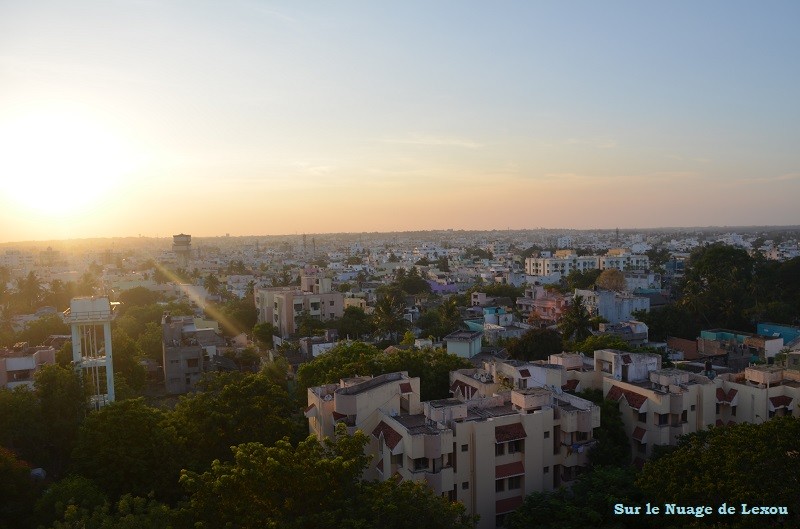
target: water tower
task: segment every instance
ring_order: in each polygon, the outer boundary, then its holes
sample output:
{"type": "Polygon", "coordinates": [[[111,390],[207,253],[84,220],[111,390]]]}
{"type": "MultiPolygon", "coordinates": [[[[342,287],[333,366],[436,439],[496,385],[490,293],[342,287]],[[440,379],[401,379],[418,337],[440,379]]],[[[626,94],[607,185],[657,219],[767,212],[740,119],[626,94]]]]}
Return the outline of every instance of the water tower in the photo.
{"type": "Polygon", "coordinates": [[[111,332],[111,322],[116,315],[115,310],[119,304],[110,302],[108,297],[76,297],[71,300],[70,307],[63,314],[64,321],[71,325],[73,364],[80,372],[83,379],[91,382],[93,392],[92,403],[93,407],[98,408],[115,400],[113,362],[111,332]]]}
{"type": "Polygon", "coordinates": [[[181,233],[177,235],[173,235],[173,240],[172,251],[176,254],[179,265],[185,268],[188,264],[191,254],[191,235],[181,233]]]}

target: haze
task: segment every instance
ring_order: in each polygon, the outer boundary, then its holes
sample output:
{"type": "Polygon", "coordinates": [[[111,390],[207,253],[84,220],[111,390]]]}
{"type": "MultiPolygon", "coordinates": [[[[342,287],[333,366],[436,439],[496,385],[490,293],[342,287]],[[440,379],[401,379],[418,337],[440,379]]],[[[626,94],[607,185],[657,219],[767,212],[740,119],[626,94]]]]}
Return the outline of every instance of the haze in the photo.
{"type": "Polygon", "coordinates": [[[0,241],[190,233],[198,236],[433,229],[578,228],[798,224],[796,202],[800,194],[800,107],[797,103],[800,5],[796,2],[454,2],[270,2],[231,0],[225,2],[124,0],[101,2],[6,1],[0,4],[0,241]]]}

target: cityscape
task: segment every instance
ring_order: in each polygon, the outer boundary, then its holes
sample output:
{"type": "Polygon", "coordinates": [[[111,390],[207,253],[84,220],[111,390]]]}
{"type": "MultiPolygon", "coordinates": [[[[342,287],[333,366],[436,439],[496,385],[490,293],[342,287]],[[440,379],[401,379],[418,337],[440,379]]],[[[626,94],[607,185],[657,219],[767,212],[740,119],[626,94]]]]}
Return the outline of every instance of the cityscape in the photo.
{"type": "Polygon", "coordinates": [[[23,2],[0,3],[0,529],[257,528],[615,529],[800,527],[800,186],[800,105],[796,103],[799,7],[793,3],[617,4],[526,2],[301,3],[260,0],[202,1],[23,2]]]}

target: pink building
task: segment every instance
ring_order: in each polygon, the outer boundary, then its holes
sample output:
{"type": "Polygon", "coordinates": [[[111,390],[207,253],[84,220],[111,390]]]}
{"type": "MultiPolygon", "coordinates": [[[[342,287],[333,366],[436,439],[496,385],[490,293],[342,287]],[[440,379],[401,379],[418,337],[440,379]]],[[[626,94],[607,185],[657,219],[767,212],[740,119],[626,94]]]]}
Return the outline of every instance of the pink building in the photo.
{"type": "Polygon", "coordinates": [[[532,288],[526,289],[524,297],[517,299],[516,303],[521,312],[529,317],[532,311],[538,316],[541,323],[545,325],[553,325],[557,323],[568,308],[572,298],[546,289],[542,286],[535,286],[532,288]]]}

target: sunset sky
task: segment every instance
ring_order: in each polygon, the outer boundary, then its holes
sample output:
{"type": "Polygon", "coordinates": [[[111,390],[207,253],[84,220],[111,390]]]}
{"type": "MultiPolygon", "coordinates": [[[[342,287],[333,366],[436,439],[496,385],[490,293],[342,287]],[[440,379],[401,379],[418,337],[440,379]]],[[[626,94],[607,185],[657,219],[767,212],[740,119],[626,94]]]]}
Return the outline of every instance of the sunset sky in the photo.
{"type": "Polygon", "coordinates": [[[331,1],[301,2],[165,0],[54,1],[6,0],[0,2],[0,241],[190,233],[198,236],[432,229],[579,228],[800,224],[800,1],[623,2],[331,1]]]}

